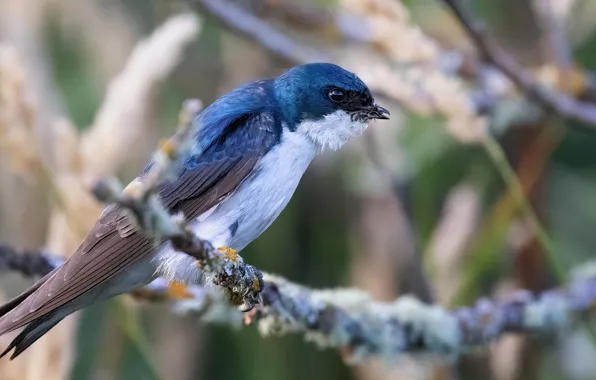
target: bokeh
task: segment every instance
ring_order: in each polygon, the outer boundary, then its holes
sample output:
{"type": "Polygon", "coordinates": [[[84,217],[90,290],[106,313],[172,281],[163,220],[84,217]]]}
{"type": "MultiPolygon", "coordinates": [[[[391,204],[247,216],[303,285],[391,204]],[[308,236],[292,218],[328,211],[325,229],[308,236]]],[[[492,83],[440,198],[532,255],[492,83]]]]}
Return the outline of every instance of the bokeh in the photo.
{"type": "MultiPolygon", "coordinates": [[[[371,86],[377,101],[391,111],[392,120],[373,122],[363,137],[350,142],[343,150],[318,157],[305,175],[292,201],[273,226],[241,253],[245,260],[261,269],[313,288],[356,287],[385,302],[408,293],[450,309],[472,304],[481,297],[499,298],[519,288],[537,292],[561,285],[563,275],[593,258],[596,244],[596,126],[549,109],[526,88],[519,89],[482,54],[445,3],[439,0],[150,0],[0,0],[0,243],[68,257],[102,210],[88,192],[91,182],[112,175],[129,182],[142,167],[159,141],[175,132],[177,114],[185,98],[199,98],[205,105],[246,81],[275,76],[296,64],[314,60],[330,60],[352,70],[371,86]]],[[[200,323],[195,316],[178,316],[167,303],[152,303],[123,296],[72,315],[15,361],[0,360],[0,380],[206,379],[265,380],[334,379],[579,379],[596,379],[596,346],[585,323],[570,331],[545,338],[511,334],[481,351],[444,361],[407,355],[392,363],[377,360],[350,366],[336,350],[321,350],[300,336],[262,337],[255,328],[200,323]]],[[[596,85],[591,69],[596,70],[596,0],[475,0],[460,2],[472,6],[474,20],[484,22],[495,41],[540,82],[572,97],[593,103],[596,85]]],[[[3,301],[25,289],[33,281],[17,273],[0,273],[3,301]]]]}

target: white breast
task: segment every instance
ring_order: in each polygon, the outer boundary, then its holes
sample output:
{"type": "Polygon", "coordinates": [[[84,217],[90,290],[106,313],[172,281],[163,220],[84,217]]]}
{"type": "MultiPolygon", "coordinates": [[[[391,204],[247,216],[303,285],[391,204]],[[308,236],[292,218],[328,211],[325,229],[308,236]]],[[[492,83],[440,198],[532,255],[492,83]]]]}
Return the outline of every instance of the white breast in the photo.
{"type": "Polygon", "coordinates": [[[325,116],[320,120],[305,121],[299,124],[297,128],[297,133],[305,135],[315,143],[320,152],[326,149],[337,150],[345,144],[352,138],[363,133],[368,128],[368,122],[352,120],[351,116],[343,110],[339,110],[325,116]]]}
{"type": "Polygon", "coordinates": [[[291,198],[303,174],[316,154],[316,150],[313,144],[304,136],[284,130],[281,141],[259,161],[252,174],[239,188],[236,192],[224,201],[202,221],[198,219],[195,229],[199,236],[204,236],[219,245],[223,245],[240,250],[260,235],[279,215],[291,198]],[[230,228],[236,222],[236,233],[232,234],[230,228]]]}
{"type": "MultiPolygon", "coordinates": [[[[224,246],[238,250],[242,249],[264,232],[279,215],[291,198],[304,172],[319,150],[310,137],[300,132],[291,132],[284,128],[280,143],[271,149],[259,162],[250,177],[246,179],[234,193],[212,209],[200,216],[192,225],[193,230],[202,238],[210,241],[215,247],[224,246]]],[[[199,278],[199,272],[193,264],[193,259],[186,255],[173,251],[169,245],[166,245],[157,252],[158,274],[184,282],[196,282],[199,278]]]]}
{"type": "MultiPolygon", "coordinates": [[[[351,138],[362,133],[367,127],[369,123],[354,121],[345,111],[337,111],[316,121],[306,121],[297,126],[296,131],[292,132],[284,127],[280,143],[271,149],[258,163],[250,177],[245,180],[234,193],[219,204],[200,216],[192,225],[193,230],[202,238],[209,241],[216,247],[226,247],[241,250],[265,231],[279,215],[291,198],[303,174],[316,155],[326,149],[337,150],[351,138]]],[[[157,274],[183,282],[199,282],[200,273],[193,263],[194,259],[185,254],[175,252],[167,242],[156,253],[154,261],[157,265],[157,274]]]]}

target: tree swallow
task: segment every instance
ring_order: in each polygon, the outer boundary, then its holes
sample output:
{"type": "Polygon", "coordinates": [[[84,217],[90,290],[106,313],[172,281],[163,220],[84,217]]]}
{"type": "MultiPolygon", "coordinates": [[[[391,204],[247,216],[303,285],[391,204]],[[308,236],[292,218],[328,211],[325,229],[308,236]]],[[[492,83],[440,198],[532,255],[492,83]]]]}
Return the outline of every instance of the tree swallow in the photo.
{"type": "MultiPolygon", "coordinates": [[[[316,156],[326,150],[337,150],[351,138],[363,133],[371,119],[388,119],[389,112],[375,103],[367,86],[354,74],[336,65],[325,63],[312,63],[295,67],[274,79],[257,81],[241,86],[218,99],[196,117],[193,146],[184,160],[178,177],[159,188],[159,193],[166,208],[173,212],[183,211],[196,235],[214,245],[240,251],[269,227],[287,205],[307,167],[316,156]]],[[[145,285],[159,276],[186,284],[200,281],[200,271],[190,256],[174,251],[168,241],[156,247],[155,241],[135,229],[121,205],[109,205],[104,211],[76,251],[65,263],[0,308],[0,335],[24,327],[2,355],[14,350],[12,360],[68,315],[91,304],[145,285]]],[[[134,181],[141,181],[151,167],[150,163],[134,181]]]]}

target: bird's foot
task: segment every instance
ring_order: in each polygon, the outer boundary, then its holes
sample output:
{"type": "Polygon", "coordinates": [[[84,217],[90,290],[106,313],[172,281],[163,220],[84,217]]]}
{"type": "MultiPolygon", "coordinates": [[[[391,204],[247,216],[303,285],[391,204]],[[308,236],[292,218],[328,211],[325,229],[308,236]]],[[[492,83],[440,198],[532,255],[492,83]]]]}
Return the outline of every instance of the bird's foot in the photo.
{"type": "Polygon", "coordinates": [[[258,309],[254,307],[244,313],[243,316],[243,323],[247,326],[251,325],[258,311],[258,309]]]}
{"type": "Polygon", "coordinates": [[[231,261],[236,262],[238,258],[237,251],[234,249],[227,247],[218,247],[217,249],[221,252],[231,261]]]}
{"type": "Polygon", "coordinates": [[[188,287],[182,283],[177,281],[172,281],[168,283],[167,291],[168,297],[172,299],[177,300],[189,299],[193,298],[192,294],[188,291],[188,287]]]}

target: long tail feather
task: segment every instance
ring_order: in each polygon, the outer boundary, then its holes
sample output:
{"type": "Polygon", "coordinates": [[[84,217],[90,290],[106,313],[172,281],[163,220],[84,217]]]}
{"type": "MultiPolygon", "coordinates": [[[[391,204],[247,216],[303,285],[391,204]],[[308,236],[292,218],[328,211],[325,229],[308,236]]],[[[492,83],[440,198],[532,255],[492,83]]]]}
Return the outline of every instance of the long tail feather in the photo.
{"type": "MultiPolygon", "coordinates": [[[[39,280],[25,291],[19,295],[4,304],[0,308],[0,318],[4,317],[18,306],[43,285],[44,282],[51,276],[53,272],[51,272],[39,280]]],[[[3,331],[0,330],[0,335],[5,334],[11,330],[3,331]]]]}
{"type": "Polygon", "coordinates": [[[49,314],[28,324],[24,330],[15,338],[12,341],[6,349],[0,354],[0,358],[4,357],[7,354],[14,349],[14,351],[10,358],[11,361],[16,358],[31,345],[40,338],[63,319],[61,318],[54,318],[53,314],[49,314]]]}

